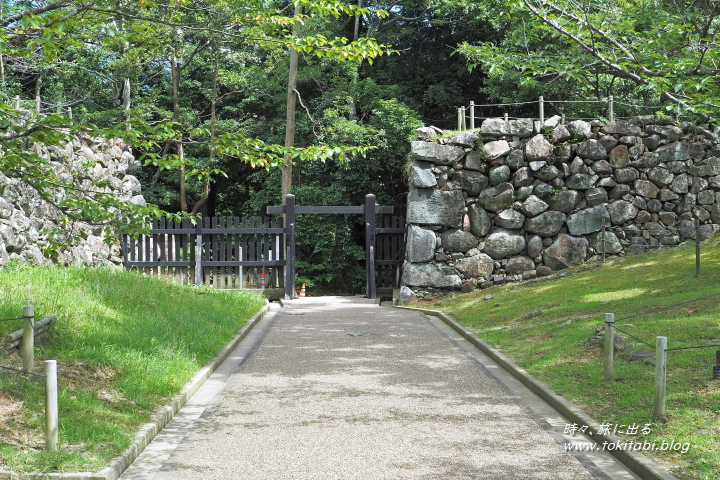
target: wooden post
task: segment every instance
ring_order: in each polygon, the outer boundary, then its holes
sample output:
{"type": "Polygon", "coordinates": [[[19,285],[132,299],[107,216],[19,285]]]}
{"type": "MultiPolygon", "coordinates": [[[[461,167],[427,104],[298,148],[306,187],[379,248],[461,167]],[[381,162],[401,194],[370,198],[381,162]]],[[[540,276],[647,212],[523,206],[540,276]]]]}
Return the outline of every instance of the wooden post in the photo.
{"type": "Polygon", "coordinates": [[[463,111],[462,107],[458,107],[458,121],[457,130],[462,130],[463,116],[463,111]]]}
{"type": "Polygon", "coordinates": [[[58,404],[57,381],[57,366],[55,360],[48,360],[44,362],[46,381],[45,403],[46,417],[46,451],[53,452],[58,450],[58,404]]]}
{"type": "Polygon", "coordinates": [[[543,96],[539,96],[539,107],[540,127],[541,131],[544,125],[545,118],[544,107],[544,100],[543,96]]]}
{"type": "Polygon", "coordinates": [[[34,306],[25,306],[23,315],[24,317],[24,324],[23,335],[21,343],[20,351],[23,362],[23,370],[30,372],[34,372],[34,306]]]}
{"type": "Polygon", "coordinates": [[[295,196],[291,194],[287,194],[284,199],[285,203],[284,207],[286,231],[285,235],[286,257],[285,299],[288,300],[295,298],[295,225],[296,221],[295,206],[295,196]]]}
{"type": "Polygon", "coordinates": [[[605,364],[604,378],[607,382],[613,379],[613,367],[614,345],[614,325],[615,321],[613,313],[606,313],[606,317],[605,322],[606,322],[604,340],[605,364]]]}
{"type": "Polygon", "coordinates": [[[203,219],[201,214],[198,214],[196,226],[196,236],[195,259],[195,285],[198,286],[202,285],[203,281],[203,244],[202,223],[203,219]]]}
{"type": "Polygon", "coordinates": [[[695,242],[696,250],[695,254],[696,258],[696,279],[699,279],[700,275],[700,264],[701,266],[700,257],[700,236],[699,223],[699,219],[695,218],[695,242]]]}
{"type": "Polygon", "coordinates": [[[376,197],[372,193],[365,196],[365,208],[366,234],[366,292],[367,298],[376,299],[376,291],[374,251],[376,240],[376,197]]]}
{"type": "Polygon", "coordinates": [[[655,369],[655,404],[654,415],[659,418],[665,415],[666,407],[666,368],[667,346],[667,338],[659,336],[656,339],[656,353],[655,358],[656,362],[655,369]]]}
{"type": "Polygon", "coordinates": [[[473,130],[475,129],[475,105],[473,101],[471,101],[470,104],[470,129],[473,130]]]}
{"type": "Polygon", "coordinates": [[[17,94],[14,98],[14,107],[16,110],[20,108],[20,98],[17,94]]]}
{"type": "Polygon", "coordinates": [[[505,122],[507,123],[509,121],[509,117],[508,113],[504,113],[503,116],[505,122]]]}
{"type": "Polygon", "coordinates": [[[608,96],[608,118],[609,122],[614,122],[614,107],[613,96],[608,96]]]}
{"type": "Polygon", "coordinates": [[[69,119],[72,119],[73,117],[72,107],[68,107],[67,110],[67,115],[69,119]]]}
{"type": "Polygon", "coordinates": [[[602,225],[602,241],[601,245],[602,255],[602,263],[604,264],[606,260],[606,226],[602,225]]]}
{"type": "Polygon", "coordinates": [[[561,116],[561,125],[564,126],[566,125],[566,115],[563,113],[561,116]]]}

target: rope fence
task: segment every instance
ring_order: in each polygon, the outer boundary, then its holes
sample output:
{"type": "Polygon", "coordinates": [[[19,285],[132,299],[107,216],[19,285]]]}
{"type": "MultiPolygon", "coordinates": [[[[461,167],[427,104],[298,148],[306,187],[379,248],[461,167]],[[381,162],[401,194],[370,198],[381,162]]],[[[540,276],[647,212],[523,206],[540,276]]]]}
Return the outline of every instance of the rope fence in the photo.
{"type": "MultiPolygon", "coordinates": [[[[686,350],[705,349],[712,348],[716,350],[712,379],[720,380],[720,344],[698,345],[683,347],[667,348],[667,336],[656,336],[654,345],[628,332],[617,327],[614,313],[608,313],[605,317],[604,354],[604,379],[611,382],[614,378],[613,366],[615,343],[615,331],[619,332],[655,350],[655,402],[654,413],[655,417],[660,418],[664,416],[666,411],[666,397],[667,353],[686,350]]],[[[676,303],[650,311],[624,317],[618,320],[622,321],[644,316],[713,298],[720,296],[720,293],[697,298],[688,301],[676,303]]]]}
{"type": "MultiPolygon", "coordinates": [[[[543,96],[539,96],[538,100],[534,101],[507,103],[483,104],[477,104],[471,101],[469,106],[457,107],[457,130],[462,131],[476,128],[476,120],[483,120],[496,117],[476,116],[476,109],[514,107],[533,105],[538,105],[538,117],[541,128],[545,122],[545,105],[548,104],[552,106],[566,104],[601,104],[606,106],[602,113],[607,115],[608,121],[612,122],[618,119],[629,119],[633,116],[616,116],[614,107],[619,106],[627,109],[648,110],[667,110],[674,106],[674,118],[676,122],[682,117],[680,107],[676,105],[637,105],[625,102],[616,102],[612,95],[603,100],[545,100],[543,96]]],[[[600,113],[599,111],[597,116],[592,118],[584,117],[566,117],[565,113],[560,113],[561,117],[560,125],[564,125],[569,120],[596,120],[600,113]]],[[[510,117],[507,113],[503,113],[504,121],[526,117],[510,117]]]]}
{"type": "Polygon", "coordinates": [[[35,359],[34,355],[35,339],[38,330],[42,328],[48,330],[57,317],[53,314],[35,324],[35,307],[30,305],[23,308],[23,316],[13,320],[24,319],[24,327],[21,331],[12,333],[6,340],[6,344],[18,345],[23,364],[22,370],[0,365],[0,369],[22,374],[45,378],[46,450],[52,452],[58,450],[58,438],[59,430],[58,407],[57,370],[57,360],[44,360],[44,375],[34,372],[35,359]]]}

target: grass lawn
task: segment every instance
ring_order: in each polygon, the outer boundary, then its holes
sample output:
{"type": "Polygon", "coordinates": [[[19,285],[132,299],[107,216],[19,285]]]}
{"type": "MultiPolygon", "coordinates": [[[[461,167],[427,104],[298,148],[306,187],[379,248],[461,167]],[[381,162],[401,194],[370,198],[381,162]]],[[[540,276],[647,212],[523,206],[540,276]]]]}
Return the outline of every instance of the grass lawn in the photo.
{"type": "MultiPolygon", "coordinates": [[[[34,305],[36,321],[52,314],[57,314],[56,333],[35,351],[36,372],[43,373],[43,360],[56,359],[58,364],[59,427],[60,452],[44,453],[44,380],[0,369],[0,470],[44,472],[95,471],[109,465],[110,460],[130,445],[139,427],[150,420],[152,413],[180,391],[196,372],[213,358],[266,301],[256,294],[179,286],[135,273],[101,268],[6,267],[0,270],[0,319],[22,316],[23,305],[34,305]]],[[[0,321],[0,339],[23,327],[20,321],[0,321]]],[[[0,365],[21,369],[23,363],[17,354],[5,358],[0,353],[0,365]]]]}
{"type": "Polygon", "coordinates": [[[720,246],[703,246],[701,277],[695,279],[695,248],[677,248],[646,254],[616,258],[597,268],[582,267],[557,273],[551,278],[503,286],[435,299],[425,306],[443,310],[562,395],[583,408],[601,424],[651,426],[649,435],[626,436],[627,440],[671,441],[691,444],[686,454],[659,452],[650,456],[681,479],[720,479],[720,380],[712,380],[716,349],[720,351],[720,246]],[[654,351],[655,336],[668,337],[668,350],[680,347],[701,346],[709,348],[669,351],[667,366],[667,416],[661,419],[653,419],[654,397],[654,364],[629,360],[629,354],[640,349],[654,351]],[[616,353],[613,382],[603,380],[604,365],[603,347],[588,344],[588,340],[604,322],[605,313],[614,313],[617,327],[640,340],[619,333],[627,342],[625,350],[616,353]]]}

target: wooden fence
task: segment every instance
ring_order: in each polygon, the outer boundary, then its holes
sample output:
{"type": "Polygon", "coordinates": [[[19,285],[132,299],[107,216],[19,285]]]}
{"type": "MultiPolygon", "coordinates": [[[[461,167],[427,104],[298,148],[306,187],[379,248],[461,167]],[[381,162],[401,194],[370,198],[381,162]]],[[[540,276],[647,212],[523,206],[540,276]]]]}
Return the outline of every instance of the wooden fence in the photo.
{"type": "Polygon", "coordinates": [[[396,216],[383,216],[379,218],[379,224],[376,230],[375,265],[376,279],[376,283],[378,290],[384,293],[389,289],[399,288],[401,279],[405,248],[405,236],[407,228],[405,222],[405,218],[396,216]]]}
{"type": "Polygon", "coordinates": [[[194,226],[187,218],[180,223],[171,222],[164,219],[154,220],[149,234],[134,239],[128,235],[121,236],[120,242],[123,250],[124,266],[129,269],[138,269],[150,275],[161,275],[173,278],[181,284],[206,285],[219,289],[284,289],[284,273],[285,259],[282,246],[282,219],[275,217],[220,217],[204,218],[200,217],[194,226]]]}

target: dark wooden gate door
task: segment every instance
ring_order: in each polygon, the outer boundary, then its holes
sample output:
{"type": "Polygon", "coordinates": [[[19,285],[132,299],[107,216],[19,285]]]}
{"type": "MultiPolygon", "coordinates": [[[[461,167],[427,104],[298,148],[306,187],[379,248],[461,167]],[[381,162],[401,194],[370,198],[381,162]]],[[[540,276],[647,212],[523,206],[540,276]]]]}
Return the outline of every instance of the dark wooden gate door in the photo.
{"type": "MultiPolygon", "coordinates": [[[[383,268],[381,277],[388,279],[394,275],[386,272],[394,268],[396,274],[402,264],[402,259],[404,255],[404,234],[405,230],[404,219],[397,221],[397,217],[393,217],[394,227],[389,226],[377,228],[377,214],[393,214],[394,207],[376,205],[376,196],[369,194],[366,198],[365,204],[360,206],[301,206],[295,205],[295,195],[287,195],[283,206],[267,207],[267,214],[283,214],[285,218],[286,231],[285,248],[286,261],[285,274],[285,299],[295,298],[295,232],[296,214],[361,214],[365,216],[366,232],[366,297],[371,298],[377,298],[377,288],[376,265],[383,268]],[[389,240],[389,235],[402,236],[402,241],[389,240]],[[378,250],[378,238],[382,239],[378,250]],[[402,248],[402,252],[398,252],[398,248],[402,248]],[[392,243],[395,247],[391,248],[392,243]]],[[[390,280],[386,280],[383,286],[388,285],[390,280]]]]}

